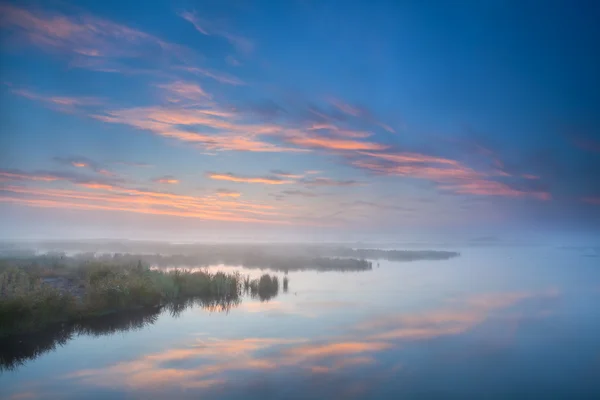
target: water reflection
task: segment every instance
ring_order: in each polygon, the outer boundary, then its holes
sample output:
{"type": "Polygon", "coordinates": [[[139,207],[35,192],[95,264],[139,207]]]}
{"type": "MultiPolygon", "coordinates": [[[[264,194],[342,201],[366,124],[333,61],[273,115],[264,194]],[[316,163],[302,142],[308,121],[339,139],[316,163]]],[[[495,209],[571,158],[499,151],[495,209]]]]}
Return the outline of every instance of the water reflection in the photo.
{"type": "Polygon", "coordinates": [[[199,307],[210,312],[228,312],[241,303],[241,299],[207,299],[192,298],[179,302],[167,304],[163,307],[157,307],[137,309],[82,320],[71,323],[64,323],[52,325],[45,330],[28,334],[3,337],[0,341],[0,370],[12,370],[48,352],[53,351],[62,346],[79,335],[87,335],[94,336],[111,335],[118,332],[133,331],[142,329],[155,323],[158,317],[164,310],[174,317],[178,317],[184,310],[193,307],[199,307]]]}
{"type": "MultiPolygon", "coordinates": [[[[15,371],[0,375],[0,397],[25,396],[48,399],[111,398],[176,399],[249,399],[280,398],[291,399],[354,398],[377,399],[402,398],[419,399],[442,398],[599,398],[600,388],[597,377],[599,363],[598,270],[592,260],[566,269],[573,258],[566,252],[513,253],[509,267],[502,252],[473,252],[447,262],[393,264],[385,262],[367,274],[322,273],[318,271],[290,272],[290,293],[283,295],[283,281],[278,280],[279,296],[266,301],[250,293],[242,302],[229,307],[213,303],[208,313],[183,304],[165,310],[151,328],[129,335],[95,338],[56,335],[55,350],[15,371]],[[68,346],[57,348],[71,339],[68,346]]],[[[260,281],[261,270],[250,271],[251,278],[260,281]]]]}
{"type": "MultiPolygon", "coordinates": [[[[408,342],[430,341],[470,334],[488,324],[495,326],[504,324],[506,316],[531,319],[546,318],[548,310],[556,306],[560,293],[555,289],[538,292],[516,292],[478,295],[461,299],[449,299],[437,308],[415,314],[389,314],[370,317],[346,329],[340,334],[318,338],[293,337],[285,338],[272,337],[222,338],[203,336],[190,341],[185,345],[145,355],[135,359],[116,363],[106,367],[80,370],[62,377],[70,384],[133,390],[160,397],[157,393],[177,393],[184,389],[190,398],[202,392],[207,398],[231,395],[265,383],[265,379],[273,383],[283,376],[304,382],[317,379],[316,399],[332,389],[338,398],[340,393],[363,395],[371,389],[372,384],[384,379],[391,379],[402,370],[402,356],[408,342]],[[354,371],[367,371],[375,369],[381,372],[376,380],[370,373],[365,380],[344,381],[342,388],[333,384],[354,371]],[[318,376],[327,376],[327,381],[320,381],[318,376]]],[[[269,385],[275,396],[285,397],[285,387],[281,385],[269,385]]]]}
{"type": "Polygon", "coordinates": [[[22,365],[27,361],[34,359],[47,352],[56,350],[57,347],[62,346],[79,334],[84,334],[96,336],[112,334],[121,331],[137,330],[154,323],[160,312],[159,308],[134,310],[122,313],[103,316],[70,324],[56,324],[43,331],[22,335],[3,337],[0,343],[0,371],[4,369],[10,370],[22,365]]]}

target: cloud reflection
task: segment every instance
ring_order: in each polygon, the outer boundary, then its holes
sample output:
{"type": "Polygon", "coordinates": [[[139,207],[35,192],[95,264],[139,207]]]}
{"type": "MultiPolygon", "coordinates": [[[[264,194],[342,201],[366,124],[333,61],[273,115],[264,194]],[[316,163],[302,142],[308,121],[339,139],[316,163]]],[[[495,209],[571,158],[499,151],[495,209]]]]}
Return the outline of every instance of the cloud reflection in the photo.
{"type": "MultiPolygon", "coordinates": [[[[498,312],[517,312],[514,307],[530,300],[543,302],[557,298],[560,294],[556,289],[537,292],[517,292],[484,294],[446,301],[441,307],[416,314],[389,314],[367,319],[341,335],[310,340],[305,338],[258,338],[232,339],[205,337],[195,340],[189,345],[145,355],[137,359],[122,362],[103,368],[82,370],[64,377],[82,384],[104,387],[144,390],[155,390],[163,388],[203,389],[230,388],[240,385],[239,373],[251,374],[266,371],[294,370],[289,376],[317,375],[342,373],[349,368],[363,368],[383,362],[380,354],[401,349],[397,341],[428,340],[466,333],[494,316],[498,312]]],[[[264,311],[264,304],[260,309],[254,310],[250,307],[246,312],[264,311]]],[[[535,312],[538,317],[548,314],[535,312]]],[[[398,373],[397,367],[392,374],[398,373]]]]}

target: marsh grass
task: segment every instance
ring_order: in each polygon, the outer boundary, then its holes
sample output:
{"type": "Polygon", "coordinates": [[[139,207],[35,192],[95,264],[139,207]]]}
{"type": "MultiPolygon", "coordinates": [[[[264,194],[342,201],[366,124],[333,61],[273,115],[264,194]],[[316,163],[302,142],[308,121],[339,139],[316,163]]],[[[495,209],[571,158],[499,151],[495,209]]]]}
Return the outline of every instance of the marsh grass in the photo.
{"type": "Polygon", "coordinates": [[[288,288],[289,280],[287,276],[286,275],[283,279],[283,290],[284,292],[288,292],[288,288]]]}
{"type": "Polygon", "coordinates": [[[220,312],[238,301],[244,290],[257,295],[262,299],[269,299],[278,293],[278,278],[264,275],[258,280],[252,282],[248,276],[244,278],[238,273],[181,270],[163,271],[143,267],[140,262],[123,265],[99,262],[87,262],[77,266],[46,265],[14,266],[3,265],[0,271],[0,336],[14,333],[35,331],[51,323],[78,320],[113,313],[117,311],[170,305],[172,313],[177,313],[191,300],[201,303],[203,307],[220,312]]]}
{"type": "Polygon", "coordinates": [[[279,281],[277,276],[271,276],[268,274],[263,274],[259,279],[255,279],[251,280],[247,277],[244,281],[244,291],[252,297],[254,298],[258,298],[262,301],[268,300],[278,295],[279,289],[279,281]]]}

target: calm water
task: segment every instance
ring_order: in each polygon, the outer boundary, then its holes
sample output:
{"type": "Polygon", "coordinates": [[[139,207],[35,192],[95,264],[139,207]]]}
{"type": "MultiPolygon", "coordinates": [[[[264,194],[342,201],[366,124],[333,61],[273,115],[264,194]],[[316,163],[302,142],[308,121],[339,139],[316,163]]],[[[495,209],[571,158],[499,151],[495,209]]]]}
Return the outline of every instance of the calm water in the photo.
{"type": "MultiPolygon", "coordinates": [[[[3,364],[20,359],[22,365],[0,373],[0,398],[39,399],[234,399],[296,399],[391,398],[414,399],[445,398],[569,398],[600,398],[600,258],[593,252],[539,247],[535,248],[510,247],[490,249],[463,249],[461,257],[446,261],[375,262],[372,271],[343,273],[306,271],[289,273],[289,291],[265,302],[246,298],[226,312],[195,305],[178,313],[168,312],[132,316],[130,321],[101,321],[76,333],[55,332],[41,337],[24,347],[12,346],[10,354],[4,345],[3,364]]],[[[260,270],[243,270],[259,276],[260,270]]]]}

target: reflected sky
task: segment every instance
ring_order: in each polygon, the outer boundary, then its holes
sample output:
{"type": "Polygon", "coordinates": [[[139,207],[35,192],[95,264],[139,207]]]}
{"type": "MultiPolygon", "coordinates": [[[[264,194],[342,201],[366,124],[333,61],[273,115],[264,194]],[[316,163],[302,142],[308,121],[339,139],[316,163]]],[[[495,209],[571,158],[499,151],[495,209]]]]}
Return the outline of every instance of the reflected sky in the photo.
{"type": "Polygon", "coordinates": [[[600,297],[600,273],[592,258],[562,249],[547,248],[523,249],[465,249],[457,260],[405,263],[383,262],[371,271],[355,273],[301,271],[289,273],[290,291],[268,301],[247,298],[227,312],[216,312],[197,307],[186,308],[176,319],[166,311],[141,329],[97,336],[82,334],[14,370],[0,374],[0,397],[12,399],[41,398],[133,398],[248,399],[281,398],[299,399],[348,398],[592,398],[599,394],[600,348],[600,314],[596,306],[600,297]]]}

